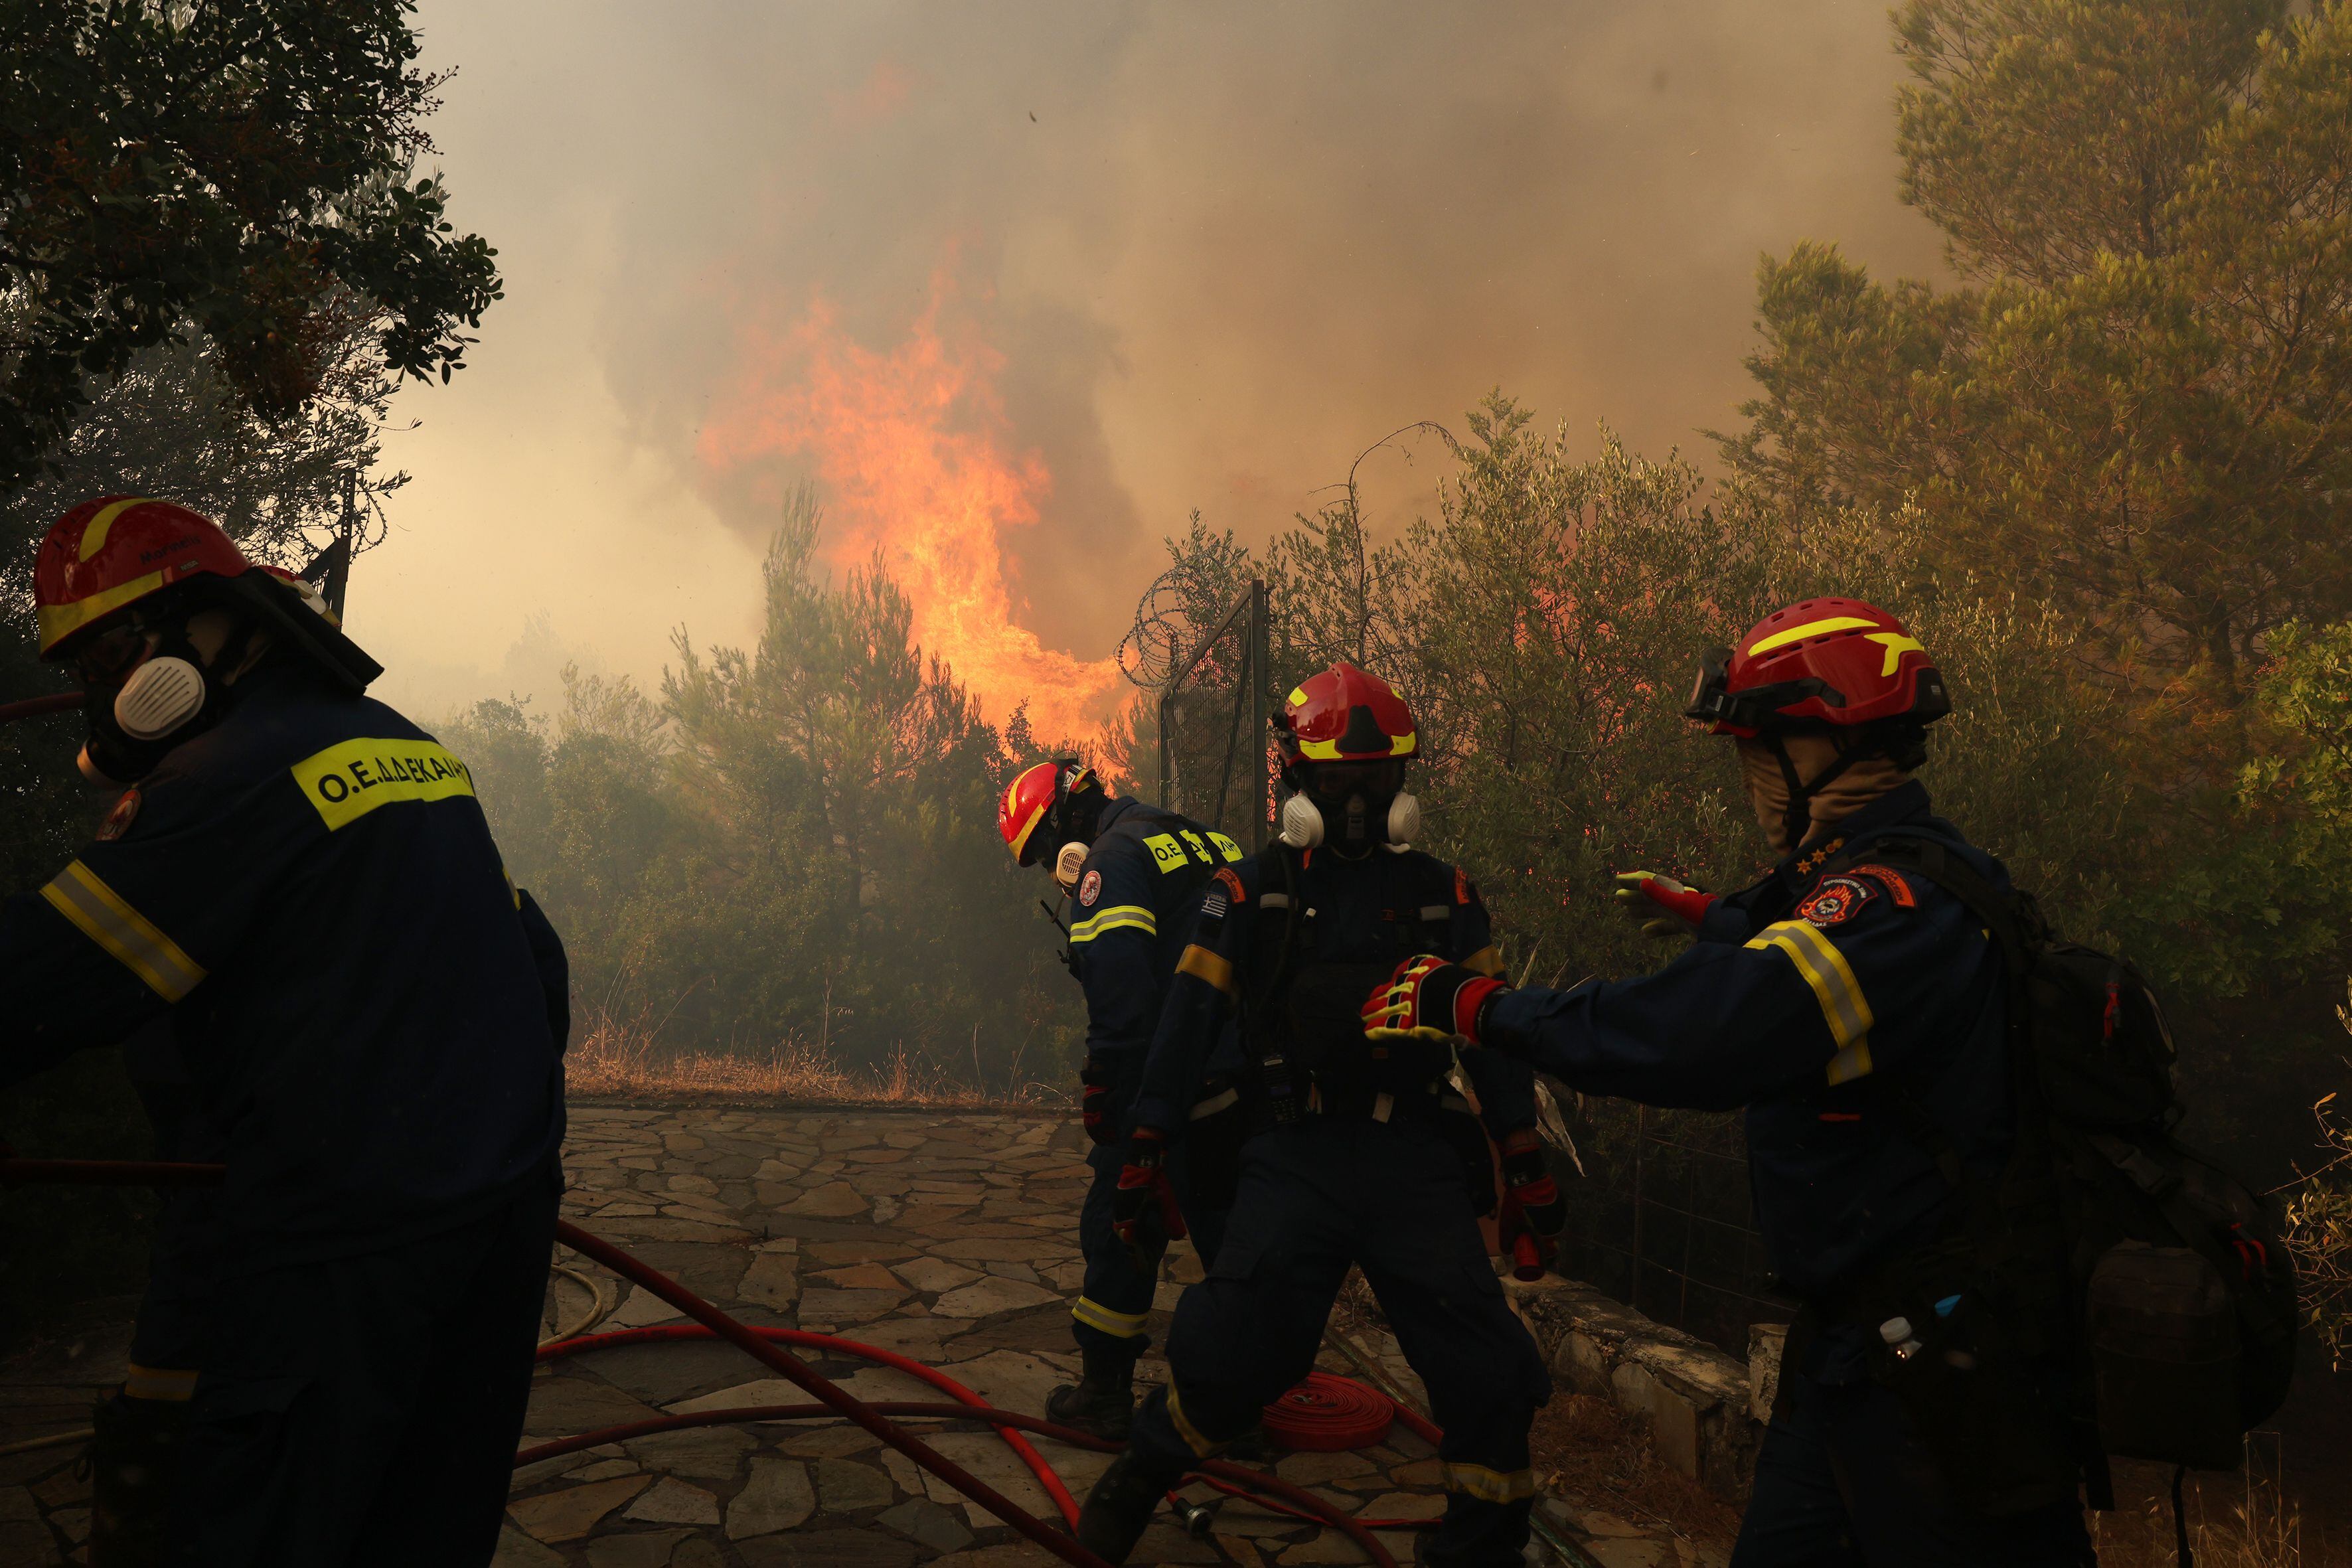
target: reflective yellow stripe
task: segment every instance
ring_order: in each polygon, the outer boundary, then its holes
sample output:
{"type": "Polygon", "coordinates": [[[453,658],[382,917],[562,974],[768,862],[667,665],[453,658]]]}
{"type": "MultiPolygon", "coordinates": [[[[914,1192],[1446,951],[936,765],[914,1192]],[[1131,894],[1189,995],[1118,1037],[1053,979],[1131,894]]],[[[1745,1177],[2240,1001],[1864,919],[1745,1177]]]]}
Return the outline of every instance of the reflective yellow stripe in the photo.
{"type": "Polygon", "coordinates": [[[337,830],[382,805],[401,801],[431,801],[475,794],[466,764],[431,741],[360,738],[336,743],[293,765],[290,773],[330,830],[337,830]]]}
{"type": "Polygon", "coordinates": [[[1866,1038],[1840,1050],[1828,1065],[1825,1079],[1830,1086],[1836,1086],[1870,1075],[1874,1066],[1866,1038]]]}
{"type": "Polygon", "coordinates": [[[1123,1313],[1113,1310],[1081,1294],[1073,1306],[1071,1315],[1077,1322],[1118,1338],[1139,1338],[1144,1334],[1149,1313],[1123,1313]]]}
{"type": "Polygon", "coordinates": [[[103,508],[89,520],[79,542],[79,561],[86,563],[92,559],[103,546],[112,523],[126,510],[147,503],[151,498],[134,497],[118,500],[103,508]]]}
{"type": "Polygon", "coordinates": [[[1747,655],[1751,658],[1769,650],[1811,637],[1841,630],[1859,628],[1877,628],[1881,623],[1865,618],[1852,616],[1835,616],[1800,625],[1760,638],[1747,649],[1747,655]]]}
{"type": "Polygon", "coordinates": [[[1208,949],[1193,944],[1186,948],[1176,967],[1178,973],[1189,974],[1203,980],[1229,996],[1238,995],[1230,962],[1208,949]]]}
{"type": "Polygon", "coordinates": [[[1221,833],[1212,830],[1207,835],[1210,841],[1218,850],[1227,863],[1236,863],[1244,858],[1244,851],[1234,840],[1221,833]]]}
{"type": "Polygon", "coordinates": [[[1874,635],[1865,640],[1879,644],[1886,649],[1883,663],[1882,678],[1890,678],[1895,673],[1902,653],[1908,651],[1925,652],[1924,645],[1916,639],[1901,633],[1886,632],[1874,635]]]}
{"type": "Polygon", "coordinates": [[[78,859],[41,889],[43,897],[64,916],[167,1001],[178,1002],[205,980],[207,972],[160,930],[132,908],[78,859]]]}
{"type": "MultiPolygon", "coordinates": [[[[1300,742],[1301,754],[1308,760],[1340,760],[1342,755],[1339,741],[1322,742],[1307,741],[1300,742]]],[[[1391,738],[1389,754],[1392,756],[1408,754],[1415,748],[1416,733],[1410,731],[1402,736],[1391,738]]]]}
{"type": "Polygon", "coordinates": [[[1140,906],[1110,906],[1088,919],[1074,923],[1068,931],[1072,942],[1086,942],[1109,931],[1124,928],[1139,929],[1150,934],[1157,934],[1156,920],[1150,909],[1140,906]]]}
{"type": "Polygon", "coordinates": [[[40,606],[37,611],[39,651],[45,655],[59,642],[89,624],[163,586],[164,572],[160,570],[68,604],[40,606]]]}
{"type": "Polygon", "coordinates": [[[128,1367],[122,1391],[126,1398],[163,1402],[185,1402],[192,1397],[199,1374],[196,1369],[157,1369],[131,1363],[128,1367]]]}
{"type": "Polygon", "coordinates": [[[1872,1069],[1866,1039],[1875,1018],[1845,958],[1820,929],[1804,921],[1775,922],[1745,945],[1751,950],[1776,949],[1787,956],[1815,994],[1838,1051],[1829,1068],[1831,1082],[1836,1083],[1864,1076],[1872,1069]]]}
{"type": "Polygon", "coordinates": [[[1490,944],[1461,961],[1462,965],[1484,976],[1495,977],[1505,973],[1505,965],[1497,949],[1490,944]]]}
{"type": "Polygon", "coordinates": [[[1209,1439],[1193,1426],[1182,1411],[1177,1387],[1171,1380],[1167,1388],[1166,1409],[1171,1423],[1180,1436],[1198,1458],[1207,1458],[1223,1450],[1228,1445],[1209,1439]]]}
{"type": "Polygon", "coordinates": [[[1445,1489],[1495,1503],[1509,1503],[1533,1497],[1537,1488],[1531,1468],[1505,1473],[1474,1464],[1448,1461],[1444,1468],[1445,1489]]]}

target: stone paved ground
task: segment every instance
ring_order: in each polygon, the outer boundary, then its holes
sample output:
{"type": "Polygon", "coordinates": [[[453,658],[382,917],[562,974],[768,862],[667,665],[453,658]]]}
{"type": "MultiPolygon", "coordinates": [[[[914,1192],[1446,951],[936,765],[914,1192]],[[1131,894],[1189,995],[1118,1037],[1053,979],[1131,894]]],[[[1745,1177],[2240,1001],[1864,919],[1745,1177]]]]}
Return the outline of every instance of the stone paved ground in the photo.
{"type": "MultiPolygon", "coordinates": [[[[749,1321],[836,1331],[940,1367],[1003,1407],[1039,1413],[1047,1389],[1076,1373],[1066,1312],[1081,1277],[1072,1222],[1085,1183],[1081,1133],[1065,1119],[971,1112],[574,1107],[566,1215],[749,1321]]],[[[843,1423],[693,1428],[582,1452],[519,1472],[498,1562],[501,1568],[1002,1568],[1054,1561],[875,1439],[843,1423]]],[[[677,1410],[803,1401],[807,1397],[723,1343],[671,1343],[601,1352],[542,1368],[533,1386],[526,1443],[677,1410]]],[[[88,1525],[86,1484],[74,1476],[74,1448],[0,1457],[0,1565],[79,1561],[88,1525]]],[[[1370,1518],[1423,1517],[1443,1507],[1431,1450],[1400,1427],[1383,1446],[1360,1454],[1283,1457],[1276,1472],[1370,1518]]],[[[89,1399],[121,1370],[120,1327],[78,1347],[51,1346],[0,1371],[0,1444],[83,1422],[89,1399]]],[[[1346,1538],[1227,1500],[1208,1539],[1188,1538],[1164,1514],[1134,1559],[1143,1563],[1311,1564],[1360,1560],[1346,1538]]],[[[1603,1568],[1674,1568],[1721,1559],[1586,1505],[1571,1491],[1543,1505],[1586,1560],[1603,1568]]],[[[931,1427],[936,1447],[1043,1517],[1052,1510],[1035,1479],[986,1431],[931,1427]]],[[[842,1359],[816,1363],[865,1398],[940,1398],[904,1374],[842,1359]]],[[[630,1290],[599,1328],[680,1321],[657,1300],[630,1290]]],[[[1083,1496],[1105,1460],[1040,1441],[1072,1491],[1083,1496]]],[[[1181,1245],[1155,1311],[1155,1335],[1196,1263],[1181,1245]]],[[[586,1289],[566,1281],[551,1291],[551,1316],[573,1321],[589,1304],[586,1289]]],[[[1389,1341],[1366,1346],[1403,1387],[1414,1388],[1389,1341]]],[[[1402,1563],[1414,1561],[1414,1534],[1383,1537],[1402,1563]]]]}

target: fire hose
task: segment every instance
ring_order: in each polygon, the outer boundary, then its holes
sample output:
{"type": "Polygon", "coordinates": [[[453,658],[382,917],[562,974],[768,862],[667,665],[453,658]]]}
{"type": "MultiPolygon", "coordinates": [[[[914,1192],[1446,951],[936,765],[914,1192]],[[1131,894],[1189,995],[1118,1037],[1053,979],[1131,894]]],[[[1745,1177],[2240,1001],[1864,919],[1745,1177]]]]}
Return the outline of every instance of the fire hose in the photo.
{"type": "MultiPolygon", "coordinates": [[[[725,1340],[816,1397],[814,1405],[753,1406],[671,1415],[553,1440],[517,1453],[517,1468],[585,1448],[662,1431],[701,1426],[832,1417],[853,1422],[1074,1568],[1109,1568],[1104,1561],[996,1490],[889,1417],[980,1421],[996,1428],[1032,1470],[1070,1527],[1076,1521],[1076,1501],[1024,1434],[1034,1434],[1097,1452],[1114,1452],[1120,1445],[1035,1417],[992,1407],[945,1374],[887,1350],[807,1331],[752,1328],[608,1242],[559,1219],[557,1239],[694,1320],[697,1328],[671,1325],[590,1336],[541,1347],[542,1361],[622,1344],[709,1337],[725,1340]],[[792,1344],[850,1355],[907,1373],[950,1394],[951,1402],[863,1402],[791,1352],[792,1344]]],[[[1426,1528],[1432,1520],[1358,1520],[1315,1494],[1266,1473],[1209,1459],[1194,1471],[1213,1488],[1229,1495],[1255,1495],[1283,1514],[1339,1529],[1380,1568],[1398,1568],[1394,1558],[1371,1530],[1426,1528]]],[[[164,1186],[218,1184],[226,1167],[173,1163],[0,1158],[0,1185],[43,1183],[164,1186]]],[[[1412,1429],[1433,1440],[1436,1428],[1400,1407],[1412,1429]]]]}
{"type": "Polygon", "coordinates": [[[81,690],[47,695],[0,704],[0,723],[79,709],[84,705],[85,695],[81,690]]]}

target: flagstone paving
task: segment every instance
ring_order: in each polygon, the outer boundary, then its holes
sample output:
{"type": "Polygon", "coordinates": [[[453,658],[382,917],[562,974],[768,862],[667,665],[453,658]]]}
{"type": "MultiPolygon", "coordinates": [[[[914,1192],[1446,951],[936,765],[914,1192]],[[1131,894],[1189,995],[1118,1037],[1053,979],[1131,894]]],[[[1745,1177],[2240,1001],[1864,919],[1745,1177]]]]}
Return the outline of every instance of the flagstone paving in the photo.
{"type": "MultiPolygon", "coordinates": [[[[1082,1132],[1067,1119],[1013,1113],[574,1106],[566,1153],[566,1216],[674,1277],[746,1322],[831,1331],[935,1365],[1002,1407],[1041,1414],[1046,1392],[1076,1374],[1067,1308],[1082,1279],[1073,1222],[1087,1181],[1082,1132]]],[[[1010,1568],[1055,1561],[945,1484],[855,1426],[812,1422],[684,1429],[604,1446],[519,1470],[496,1563],[507,1568],[1010,1568]]],[[[598,1352],[542,1367],[534,1380],[524,1445],[671,1412],[807,1401],[807,1395],[726,1344],[670,1342],[598,1352]]],[[[78,1447],[0,1457],[0,1564],[82,1562],[88,1530],[88,1484],[75,1476],[78,1447]]],[[[1265,1568],[1361,1561],[1347,1538],[1229,1498],[1199,1539],[1162,1514],[1132,1561],[1265,1568]]],[[[1381,1446],[1356,1454],[1282,1456],[1276,1473],[1367,1518],[1427,1517],[1443,1507],[1431,1448],[1400,1427],[1381,1446]]],[[[66,1359],[60,1347],[0,1371],[0,1443],[86,1423],[89,1401],[122,1371],[120,1332],[66,1359]]],[[[1683,1568],[1721,1557],[1582,1505],[1572,1492],[1541,1506],[1583,1563],[1601,1568],[1683,1568]]],[[[927,1441],[1018,1503],[1051,1520],[1053,1504],[1012,1451],[989,1431],[926,1424],[927,1441]]],[[[865,1399],[940,1399],[909,1375],[842,1357],[811,1356],[817,1368],[865,1399]]],[[[610,1307],[596,1330],[683,1321],[656,1297],[600,1278],[610,1307]]],[[[1038,1447],[1080,1498],[1108,1460],[1041,1439],[1038,1447]]],[[[1159,1289],[1153,1335],[1199,1264],[1181,1244],[1159,1289]]],[[[551,1289],[550,1324],[576,1322],[591,1306],[583,1287],[562,1277],[551,1289]]],[[[1367,1347],[1402,1388],[1418,1391],[1390,1341],[1367,1347]]],[[[1415,1532],[1381,1534],[1401,1564],[1415,1561],[1415,1532]]],[[[1158,1380],[1165,1364],[1147,1356],[1140,1375],[1158,1380]]]]}

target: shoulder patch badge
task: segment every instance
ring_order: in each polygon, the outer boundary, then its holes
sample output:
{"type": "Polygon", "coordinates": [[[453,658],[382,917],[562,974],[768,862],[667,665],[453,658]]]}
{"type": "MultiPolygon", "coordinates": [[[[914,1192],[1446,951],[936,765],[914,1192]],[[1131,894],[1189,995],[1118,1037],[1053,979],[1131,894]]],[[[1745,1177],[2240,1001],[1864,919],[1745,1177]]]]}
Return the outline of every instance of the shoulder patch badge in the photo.
{"type": "Polygon", "coordinates": [[[1099,869],[1087,869],[1081,881],[1078,889],[1078,902],[1085,907],[1092,907],[1099,897],[1102,879],[1099,869]]]}
{"type": "Polygon", "coordinates": [[[1906,880],[1891,868],[1876,862],[1854,865],[1851,874],[1859,877],[1866,877],[1877,881],[1898,906],[1906,908],[1916,907],[1916,898],[1906,880]]]}
{"type": "Polygon", "coordinates": [[[94,838],[100,842],[110,842],[121,838],[132,824],[142,805],[141,792],[136,787],[127,788],[94,833],[94,838]]]}
{"type": "Polygon", "coordinates": [[[1795,916],[1817,927],[1828,927],[1852,919],[1878,891],[1873,882],[1858,876],[1843,873],[1825,879],[1797,906],[1795,916]]]}
{"type": "Polygon", "coordinates": [[[1220,867],[1214,874],[1212,881],[1223,888],[1230,896],[1231,900],[1237,903],[1246,901],[1246,893],[1239,876],[1227,867],[1220,867]]]}
{"type": "Polygon", "coordinates": [[[1454,869],[1454,902],[1458,905],[1467,905],[1475,900],[1475,888],[1464,869],[1457,866],[1454,869]]]}

